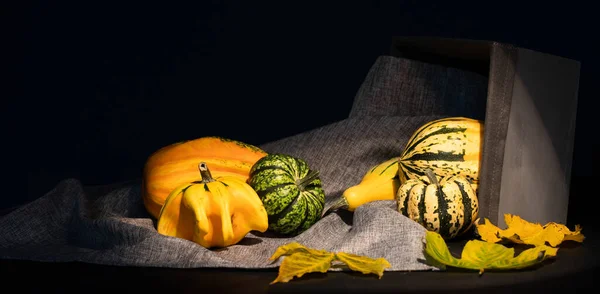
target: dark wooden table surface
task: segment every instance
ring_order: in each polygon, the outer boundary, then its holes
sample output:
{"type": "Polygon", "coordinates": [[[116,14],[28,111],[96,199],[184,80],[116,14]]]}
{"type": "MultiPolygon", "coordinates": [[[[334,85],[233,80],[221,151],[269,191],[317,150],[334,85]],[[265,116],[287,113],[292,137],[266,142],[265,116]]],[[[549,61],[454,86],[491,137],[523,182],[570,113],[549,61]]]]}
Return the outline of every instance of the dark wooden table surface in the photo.
{"type": "Polygon", "coordinates": [[[15,288],[20,292],[37,292],[41,293],[74,291],[74,293],[82,293],[94,290],[101,290],[105,292],[133,291],[175,293],[185,292],[206,293],[205,291],[224,290],[218,292],[229,293],[287,293],[294,292],[311,293],[315,292],[334,293],[450,293],[454,292],[467,293],[505,293],[525,289],[538,293],[544,291],[568,293],[572,291],[592,290],[599,273],[599,264],[596,252],[598,248],[598,234],[594,234],[594,239],[589,239],[581,245],[561,248],[557,258],[538,267],[526,270],[505,272],[486,272],[480,276],[477,272],[452,270],[443,272],[385,272],[380,280],[375,276],[343,272],[336,272],[308,274],[302,277],[283,284],[268,285],[277,275],[276,270],[189,269],[148,268],[99,265],[80,263],[46,263],[26,261],[0,260],[0,275],[4,288],[15,288]]]}
{"type": "MultiPolygon", "coordinates": [[[[524,289],[538,293],[548,291],[555,293],[568,293],[572,291],[593,290],[600,273],[600,230],[596,222],[591,223],[597,216],[587,211],[575,210],[572,219],[583,225],[583,232],[586,237],[584,243],[567,242],[562,245],[556,258],[547,261],[537,267],[519,271],[487,272],[480,276],[477,272],[450,269],[443,272],[385,272],[381,280],[375,276],[349,272],[334,272],[309,274],[286,283],[269,285],[277,276],[277,270],[193,269],[152,268],[113,266],[72,262],[58,263],[0,259],[0,279],[3,289],[14,288],[20,293],[63,293],[70,291],[81,293],[92,291],[113,292],[129,292],[133,291],[175,293],[201,293],[217,290],[222,293],[312,293],[316,292],[331,293],[450,293],[454,292],[467,293],[506,293],[524,289]]],[[[455,254],[459,253],[463,243],[449,243],[451,251],[455,254]]],[[[590,208],[593,205],[583,205],[580,199],[572,204],[590,208]]]]}

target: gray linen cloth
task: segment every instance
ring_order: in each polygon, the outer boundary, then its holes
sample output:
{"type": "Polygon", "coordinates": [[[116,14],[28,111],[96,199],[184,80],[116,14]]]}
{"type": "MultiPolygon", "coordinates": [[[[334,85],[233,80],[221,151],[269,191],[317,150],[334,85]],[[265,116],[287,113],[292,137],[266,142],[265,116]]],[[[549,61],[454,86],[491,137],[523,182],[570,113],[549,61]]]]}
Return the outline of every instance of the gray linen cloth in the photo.
{"type": "MultiPolygon", "coordinates": [[[[353,212],[339,211],[328,214],[308,230],[295,237],[284,238],[265,233],[251,232],[239,243],[223,249],[213,250],[206,249],[190,241],[161,235],[155,230],[155,222],[146,211],[141,201],[139,181],[96,187],[89,187],[74,179],[65,179],[52,190],[38,199],[0,218],[0,258],[58,262],[75,261],[109,265],[182,268],[275,268],[282,261],[271,262],[269,258],[278,246],[295,241],[309,247],[334,252],[342,251],[376,258],[383,257],[391,263],[390,271],[411,271],[436,269],[424,262],[423,246],[424,228],[397,212],[393,201],[379,201],[365,204],[353,212]]],[[[357,184],[370,167],[400,154],[405,143],[419,126],[433,119],[451,115],[458,109],[472,111],[473,106],[486,97],[486,78],[458,70],[430,64],[381,55],[367,75],[355,98],[350,116],[343,120],[259,146],[269,153],[284,153],[305,159],[312,169],[318,170],[326,193],[326,208],[348,187],[357,184]],[[455,97],[462,105],[439,102],[455,97]],[[441,87],[434,91],[437,82],[441,87]]]]}

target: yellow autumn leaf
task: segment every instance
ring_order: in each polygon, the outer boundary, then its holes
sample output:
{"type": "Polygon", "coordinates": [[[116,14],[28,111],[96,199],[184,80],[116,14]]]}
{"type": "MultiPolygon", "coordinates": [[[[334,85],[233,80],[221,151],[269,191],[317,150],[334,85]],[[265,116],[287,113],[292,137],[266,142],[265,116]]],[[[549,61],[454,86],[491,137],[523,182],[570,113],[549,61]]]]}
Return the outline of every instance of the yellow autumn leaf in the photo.
{"type": "Polygon", "coordinates": [[[269,284],[280,282],[288,282],[296,277],[301,277],[305,274],[315,272],[320,272],[325,273],[330,269],[333,262],[340,262],[347,265],[350,270],[357,271],[366,274],[377,274],[381,279],[384,269],[392,266],[385,259],[381,258],[373,259],[368,257],[341,252],[336,253],[332,253],[325,250],[319,250],[306,247],[296,242],[292,242],[278,247],[274,254],[270,258],[270,260],[276,260],[283,256],[285,256],[280,266],[277,278],[269,284]]]}
{"type": "Polygon", "coordinates": [[[331,266],[331,262],[335,259],[335,255],[332,253],[324,253],[318,250],[298,250],[289,255],[284,258],[279,268],[278,277],[269,284],[273,284],[279,282],[287,282],[291,280],[295,277],[302,277],[305,273],[319,272],[326,273],[331,266]]]}
{"type": "Polygon", "coordinates": [[[382,258],[373,259],[368,257],[357,255],[341,252],[336,253],[336,259],[346,264],[351,270],[360,272],[364,274],[376,274],[381,278],[385,269],[391,267],[391,265],[388,261],[382,258]]]}
{"type": "Polygon", "coordinates": [[[485,218],[484,219],[484,223],[482,224],[477,224],[476,226],[478,235],[479,235],[482,240],[492,243],[496,243],[501,241],[500,234],[500,230],[497,226],[493,225],[489,219],[485,218]]]}
{"type": "Polygon", "coordinates": [[[454,257],[450,252],[446,243],[439,233],[427,230],[425,240],[425,253],[436,262],[446,266],[467,269],[478,270],[481,275],[485,270],[505,270],[526,268],[537,264],[550,257],[556,256],[558,249],[544,245],[537,246],[525,250],[515,257],[514,248],[509,248],[500,244],[496,244],[478,240],[471,240],[466,243],[459,258],[454,257]]]}
{"type": "Polygon", "coordinates": [[[569,230],[565,225],[553,222],[550,222],[543,226],[538,223],[532,223],[525,220],[518,216],[509,214],[504,215],[507,228],[503,230],[492,224],[488,219],[484,219],[484,224],[476,224],[477,232],[483,241],[495,243],[506,240],[519,244],[535,245],[534,246],[547,244],[553,247],[560,245],[564,241],[570,240],[582,243],[585,237],[581,232],[581,228],[578,224],[573,231],[569,230]]]}
{"type": "Polygon", "coordinates": [[[315,255],[317,256],[322,255],[328,255],[333,254],[324,250],[320,250],[308,248],[304,246],[297,242],[293,242],[278,247],[275,252],[269,259],[273,261],[278,259],[279,257],[296,253],[305,253],[315,255]]]}

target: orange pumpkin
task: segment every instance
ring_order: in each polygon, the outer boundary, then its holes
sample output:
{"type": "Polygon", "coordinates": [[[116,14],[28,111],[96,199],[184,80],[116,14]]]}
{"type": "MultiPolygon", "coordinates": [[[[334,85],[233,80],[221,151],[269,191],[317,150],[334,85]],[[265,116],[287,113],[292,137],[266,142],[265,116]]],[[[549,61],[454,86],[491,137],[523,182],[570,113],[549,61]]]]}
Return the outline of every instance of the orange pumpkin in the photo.
{"type": "Polygon", "coordinates": [[[160,149],[150,155],[144,166],[141,190],[144,205],[148,211],[154,218],[158,218],[161,209],[167,197],[174,189],[183,184],[196,180],[198,176],[198,162],[204,162],[211,167],[211,172],[214,177],[233,176],[245,181],[248,179],[250,170],[254,163],[268,154],[266,152],[255,146],[238,141],[214,136],[208,136],[188,141],[171,144],[160,149]]]}

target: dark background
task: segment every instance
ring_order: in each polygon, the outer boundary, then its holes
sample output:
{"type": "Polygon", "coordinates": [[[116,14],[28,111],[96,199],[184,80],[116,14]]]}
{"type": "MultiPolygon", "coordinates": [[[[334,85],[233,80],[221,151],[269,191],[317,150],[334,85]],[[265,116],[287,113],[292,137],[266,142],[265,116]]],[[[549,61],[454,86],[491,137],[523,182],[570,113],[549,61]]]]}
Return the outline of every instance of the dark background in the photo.
{"type": "Polygon", "coordinates": [[[357,3],[320,1],[316,3],[280,1],[197,1],[184,4],[169,2],[132,2],[48,1],[29,4],[21,13],[13,15],[8,31],[15,39],[16,54],[7,58],[18,61],[15,85],[21,86],[17,96],[3,95],[4,148],[11,175],[28,172],[27,193],[16,178],[8,178],[1,203],[3,208],[25,203],[41,196],[64,178],[74,177],[89,185],[99,185],[139,178],[146,158],[156,149],[174,142],[209,135],[220,135],[256,145],[311,129],[345,118],[358,88],[377,57],[389,53],[392,36],[433,36],[501,41],[582,61],[573,177],[592,177],[598,158],[594,121],[598,60],[596,18],[591,7],[581,6],[583,1],[522,3],[515,1],[361,1],[357,3]]]}

